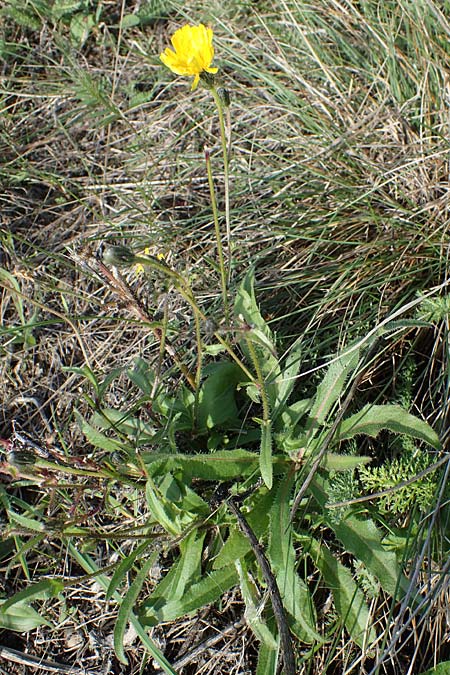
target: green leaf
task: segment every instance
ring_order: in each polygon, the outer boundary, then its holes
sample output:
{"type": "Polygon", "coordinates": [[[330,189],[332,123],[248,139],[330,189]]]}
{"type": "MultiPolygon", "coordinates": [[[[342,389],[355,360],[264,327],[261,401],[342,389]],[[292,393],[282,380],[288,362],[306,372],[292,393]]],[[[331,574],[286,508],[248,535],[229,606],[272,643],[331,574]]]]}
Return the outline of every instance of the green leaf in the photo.
{"type": "Polygon", "coordinates": [[[106,430],[113,429],[127,435],[137,447],[151,443],[155,435],[156,431],[154,426],[146,423],[136,417],[134,417],[129,413],[110,408],[102,409],[101,414],[97,412],[92,416],[90,423],[92,427],[106,430]]]}
{"type": "Polygon", "coordinates": [[[299,537],[306,550],[313,560],[323,577],[325,583],[333,594],[335,608],[353,641],[363,649],[367,649],[377,638],[376,631],[371,623],[371,619],[364,595],[353,579],[350,570],[340,563],[328,550],[325,546],[321,545],[313,538],[309,536],[299,537]]]}
{"type": "Polygon", "coordinates": [[[4,7],[0,12],[0,16],[6,16],[10,18],[14,21],[19,25],[30,30],[38,31],[42,28],[42,24],[38,17],[37,17],[31,13],[25,12],[22,8],[18,10],[16,6],[11,5],[8,7],[4,7]]]}
{"type": "Polygon", "coordinates": [[[18,592],[3,602],[0,608],[0,613],[4,613],[10,609],[13,605],[36,600],[44,600],[50,598],[57,597],[64,589],[64,582],[54,579],[45,579],[36,583],[31,584],[21,591],[18,592]]]}
{"type": "Polygon", "coordinates": [[[251,328],[259,329],[264,336],[267,346],[270,346],[270,351],[275,352],[272,336],[272,332],[261,314],[256,299],[254,289],[254,270],[250,269],[247,273],[242,282],[238,288],[234,307],[234,311],[237,317],[241,316],[251,328]]]}
{"type": "Polygon", "coordinates": [[[271,631],[262,617],[260,594],[251,576],[249,575],[245,561],[236,560],[236,566],[239,576],[242,597],[245,603],[245,618],[248,624],[259,641],[265,643],[271,650],[276,651],[278,647],[278,641],[271,631]]]}
{"type": "Polygon", "coordinates": [[[76,412],[76,417],[83,433],[88,441],[89,442],[96,447],[111,453],[116,452],[125,452],[123,451],[131,448],[127,448],[126,443],[118,441],[105,435],[85,420],[80,414],[76,412]]]}
{"type": "Polygon", "coordinates": [[[357,367],[359,353],[356,349],[343,354],[331,363],[324,378],[318,387],[314,400],[306,425],[305,430],[308,435],[308,441],[312,438],[324,424],[331,409],[343,392],[347,379],[352,371],[357,367]]]}
{"type": "Polygon", "coordinates": [[[296,564],[296,556],[292,538],[292,529],[290,519],[290,496],[294,479],[294,475],[290,475],[280,483],[270,513],[270,524],[269,543],[267,554],[272,570],[275,574],[285,610],[289,613],[293,620],[291,627],[296,636],[304,642],[309,643],[316,641],[321,642],[321,638],[314,628],[316,624],[312,598],[306,585],[297,573],[296,564]]]}
{"type": "Polygon", "coordinates": [[[87,39],[92,29],[96,24],[94,16],[90,14],[87,15],[82,13],[78,13],[73,16],[70,22],[70,29],[71,35],[75,42],[81,47],[87,39]]]}
{"type": "Polygon", "coordinates": [[[114,630],[114,648],[118,660],[125,664],[128,664],[128,660],[125,655],[124,650],[123,640],[126,628],[138,597],[142,587],[148,575],[149,570],[153,566],[158,554],[155,551],[144,563],[130,586],[128,591],[121,602],[114,630]]]}
{"type": "Polygon", "coordinates": [[[237,527],[230,528],[230,534],[218,554],[214,560],[213,565],[214,569],[218,569],[230,565],[235,561],[244,557],[251,549],[251,547],[248,540],[237,527]]]}
{"type": "Polygon", "coordinates": [[[140,19],[139,15],[135,14],[128,14],[123,17],[121,25],[123,31],[124,30],[128,28],[134,27],[140,24],[140,19]]]}
{"type": "Polygon", "coordinates": [[[62,366],[63,372],[66,372],[76,374],[88,380],[92,385],[95,391],[97,392],[100,385],[96,375],[88,366],[76,367],[78,366],[62,366]]]}
{"type": "Polygon", "coordinates": [[[236,385],[245,378],[241,369],[235,362],[220,362],[211,364],[204,371],[208,376],[200,388],[197,413],[197,420],[199,429],[210,429],[214,427],[232,423],[239,423],[238,411],[235,399],[236,385]]]}
{"type": "Polygon", "coordinates": [[[10,509],[8,512],[9,519],[13,522],[15,522],[21,526],[21,527],[31,531],[44,532],[46,528],[45,527],[44,523],[38,521],[18,513],[10,509]]]}
{"type": "Polygon", "coordinates": [[[332,453],[327,453],[324,458],[321,465],[326,470],[339,472],[344,471],[351,470],[359,466],[367,464],[371,462],[373,458],[366,456],[361,456],[347,455],[332,453]]]}
{"type": "Polygon", "coordinates": [[[254,271],[250,269],[238,289],[235,301],[234,311],[237,319],[243,319],[250,329],[243,331],[243,337],[240,341],[240,346],[250,364],[253,360],[247,343],[249,339],[252,343],[265,380],[265,386],[271,407],[276,405],[281,375],[280,366],[276,354],[276,350],[272,333],[268,325],[261,315],[256,299],[254,289],[254,271]]]}
{"type": "Polygon", "coordinates": [[[367,568],[379,581],[383,589],[390,595],[396,599],[402,598],[408,590],[409,584],[408,579],[403,573],[397,561],[395,553],[384,547],[382,541],[382,533],[370,518],[359,518],[350,511],[337,522],[326,508],[327,498],[327,481],[316,475],[310,486],[311,491],[323,510],[325,519],[329,527],[334,531],[336,536],[341,542],[347,552],[353,554],[357,559],[362,561],[367,568]]]}
{"type": "Polygon", "coordinates": [[[362,410],[343,421],[338,431],[338,436],[340,440],[352,438],[361,433],[375,438],[381,430],[385,429],[395,433],[407,435],[424,441],[438,450],[442,447],[438,436],[428,423],[409,413],[398,405],[374,405],[368,404],[362,410]]]}
{"type": "Polygon", "coordinates": [[[181,471],[186,481],[194,478],[213,481],[227,481],[242,477],[246,478],[258,471],[259,461],[259,454],[242,449],[218,451],[210,454],[199,453],[194,455],[174,454],[142,453],[142,459],[147,466],[152,476],[163,475],[169,472],[181,471]]]}
{"type": "Polygon", "coordinates": [[[278,672],[277,667],[278,661],[278,657],[279,649],[275,650],[268,647],[265,643],[261,643],[259,650],[258,657],[258,661],[257,666],[256,675],[273,675],[278,672]]]}
{"type": "Polygon", "coordinates": [[[286,430],[292,430],[292,428],[296,426],[301,419],[308,411],[311,407],[312,399],[301,399],[290,405],[283,408],[281,414],[280,425],[283,424],[286,430]]]}
{"type": "Polygon", "coordinates": [[[423,675],[450,675],[450,661],[446,661],[438,664],[435,667],[428,670],[420,674],[423,675]]]}
{"type": "Polygon", "coordinates": [[[296,377],[300,369],[302,363],[303,335],[300,340],[292,345],[282,367],[281,376],[278,383],[276,401],[273,407],[272,418],[275,421],[280,413],[285,410],[286,404],[291,394],[296,382],[296,377]]]}
{"type": "Polygon", "coordinates": [[[168,473],[157,486],[149,475],[146,486],[146,496],[150,511],[157,522],[171,534],[178,536],[184,533],[189,526],[196,520],[202,517],[206,517],[210,512],[208,504],[183,482],[168,473]]]}
{"type": "Polygon", "coordinates": [[[137,558],[150,546],[151,542],[149,541],[145,541],[139,546],[129,555],[122,560],[115,571],[106,592],[105,599],[106,601],[110,600],[125,576],[133,566],[137,558]]]}
{"type": "Polygon", "coordinates": [[[360,519],[355,516],[349,516],[333,527],[336,535],[347,551],[363,562],[369,570],[379,581],[383,589],[390,595],[396,599],[402,598],[407,591],[409,586],[408,579],[403,573],[397,561],[395,553],[386,549],[382,543],[382,534],[373,521],[369,518],[360,519]]]}
{"type": "MultiPolygon", "coordinates": [[[[262,490],[253,497],[253,504],[250,510],[246,514],[246,519],[258,539],[266,533],[269,523],[269,513],[273,502],[274,496],[273,491],[268,491],[262,490]]],[[[236,527],[232,527],[228,538],[225,542],[215,559],[213,565],[216,569],[232,564],[234,560],[242,559],[251,549],[250,543],[240,530],[236,524],[236,527]]]]}
{"type": "Polygon", "coordinates": [[[61,19],[64,15],[70,15],[78,11],[84,4],[83,0],[54,0],[52,4],[51,11],[53,17],[57,19],[61,19]]]}
{"type": "Polygon", "coordinates": [[[51,623],[45,619],[32,607],[24,603],[17,603],[3,611],[4,602],[0,599],[0,628],[18,632],[25,633],[43,625],[51,626],[51,623]]]}
{"type": "MultiPolygon", "coordinates": [[[[148,635],[146,630],[133,612],[130,612],[130,622],[142,643],[152,657],[164,671],[168,675],[178,675],[172,667],[162,652],[148,635]]],[[[96,580],[105,591],[108,587],[110,582],[107,576],[103,574],[98,574],[99,568],[90,556],[79,551],[74,545],[69,542],[68,549],[70,554],[87,573],[96,575],[96,580]]],[[[116,591],[114,594],[114,600],[121,601],[120,595],[116,591]]]]}
{"type": "Polygon", "coordinates": [[[147,396],[152,396],[155,378],[155,373],[148,363],[143,359],[139,357],[135,359],[133,368],[126,371],[128,378],[147,396]]]}
{"type": "Polygon", "coordinates": [[[234,564],[227,567],[217,570],[211,572],[200,581],[189,588],[182,597],[174,600],[169,600],[159,608],[148,611],[145,610],[140,614],[141,620],[152,625],[162,622],[173,621],[192,612],[216,601],[227,591],[238,583],[239,578],[234,564]]]}
{"type": "Polygon", "coordinates": [[[166,574],[143,604],[143,606],[149,614],[153,608],[156,611],[162,605],[172,601],[180,599],[188,588],[200,580],[203,548],[203,544],[206,533],[193,530],[187,537],[180,542],[180,554],[178,558],[172,565],[166,574]]]}

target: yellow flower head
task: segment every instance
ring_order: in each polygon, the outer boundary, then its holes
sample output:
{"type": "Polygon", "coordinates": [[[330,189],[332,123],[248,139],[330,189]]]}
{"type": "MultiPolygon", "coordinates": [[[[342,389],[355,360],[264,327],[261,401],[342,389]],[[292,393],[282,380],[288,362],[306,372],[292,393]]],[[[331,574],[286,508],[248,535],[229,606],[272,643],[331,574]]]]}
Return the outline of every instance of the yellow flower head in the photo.
{"type": "Polygon", "coordinates": [[[179,75],[195,76],[191,89],[194,90],[198,84],[201,73],[205,72],[210,73],[216,73],[219,69],[211,66],[214,56],[214,49],[212,44],[213,34],[212,29],[206,27],[202,24],[196,26],[186,25],[176,31],[171,39],[174,50],[167,48],[160,56],[161,61],[173,72],[179,75]]]}
{"type": "MultiPolygon", "coordinates": [[[[141,263],[137,263],[135,266],[135,274],[140,275],[144,273],[144,267],[141,263]]],[[[149,256],[151,255],[151,251],[150,247],[145,247],[144,251],[142,252],[144,256],[149,256]]],[[[157,253],[156,256],[157,260],[160,261],[165,259],[165,255],[162,253],[157,253]]]]}

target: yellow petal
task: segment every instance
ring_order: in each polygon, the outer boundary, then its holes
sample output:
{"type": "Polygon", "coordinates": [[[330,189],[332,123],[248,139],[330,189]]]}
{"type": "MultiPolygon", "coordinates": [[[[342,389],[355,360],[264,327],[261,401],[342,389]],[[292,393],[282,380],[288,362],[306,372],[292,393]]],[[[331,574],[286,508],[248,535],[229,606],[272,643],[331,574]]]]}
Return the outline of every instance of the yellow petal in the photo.
{"type": "Polygon", "coordinates": [[[180,75],[194,76],[193,89],[198,85],[199,75],[205,71],[213,73],[217,72],[218,68],[212,68],[211,64],[214,57],[214,49],[212,43],[213,37],[213,33],[212,29],[208,28],[203,24],[199,24],[198,26],[186,25],[177,30],[172,36],[171,41],[174,51],[168,47],[160,56],[161,61],[173,72],[180,75]]]}

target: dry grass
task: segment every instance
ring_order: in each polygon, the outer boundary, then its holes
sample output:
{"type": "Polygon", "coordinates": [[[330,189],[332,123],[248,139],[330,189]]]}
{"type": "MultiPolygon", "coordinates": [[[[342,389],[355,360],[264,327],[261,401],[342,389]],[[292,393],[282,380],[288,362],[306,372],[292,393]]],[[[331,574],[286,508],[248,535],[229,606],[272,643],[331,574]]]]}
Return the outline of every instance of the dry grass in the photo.
{"type": "MultiPolygon", "coordinates": [[[[417,9],[406,3],[386,3],[385,14],[365,14],[358,3],[319,2],[314,9],[296,0],[280,0],[276,12],[259,2],[169,4],[168,14],[122,31],[118,29],[121,14],[137,14],[141,3],[104,2],[101,19],[81,48],[70,46],[68,24],[44,15],[33,30],[3,14],[5,42],[1,75],[1,265],[15,280],[2,276],[1,315],[2,357],[0,437],[10,438],[13,420],[38,443],[59,443],[70,456],[84,456],[86,447],[73,410],[86,414],[91,409],[82,396],[90,390],[77,374],[62,369],[86,366],[101,374],[130,365],[137,356],[157,364],[160,346],[102,281],[81,264],[106,241],[169,254],[174,267],[191,278],[201,302],[220,318],[220,288],[209,260],[213,249],[213,231],[203,153],[204,142],[213,148],[215,169],[220,172],[217,119],[206,90],[190,95],[188,84],[164,71],[157,58],[173,28],[186,20],[211,20],[217,32],[216,49],[225,85],[231,90],[233,151],[231,163],[233,278],[236,283],[246,268],[255,264],[263,309],[291,341],[309,327],[305,341],[312,362],[336,349],[336,343],[369,330],[375,322],[422,291],[447,280],[449,215],[448,200],[448,86],[445,79],[449,25],[437,2],[420,4],[428,18],[424,24],[417,9]],[[408,35],[395,41],[402,11],[408,35]]],[[[47,660],[81,665],[97,675],[158,672],[130,633],[130,665],[124,666],[115,659],[111,639],[116,607],[105,603],[95,580],[86,580],[46,607],[57,628],[39,628],[24,636],[3,632],[2,645],[47,660]]],[[[250,630],[241,622],[241,598],[231,595],[218,615],[212,607],[200,616],[154,629],[154,638],[182,674],[255,673],[256,652],[250,630]]],[[[102,510],[104,484],[88,485],[74,479],[68,488],[53,488],[54,496],[43,499],[38,490],[6,484],[5,490],[43,512],[57,526],[75,494],[81,505],[78,510],[104,538],[87,540],[86,546],[101,568],[114,563],[128,541],[108,542],[107,536],[124,524],[137,525],[147,506],[124,488],[115,496],[122,509],[116,517],[102,510]]],[[[414,404],[448,437],[448,325],[442,320],[434,330],[417,331],[424,364],[414,404]]],[[[383,665],[384,673],[419,673],[433,651],[444,659],[448,636],[447,589],[442,587],[428,621],[413,628],[402,652],[383,665]]],[[[2,569],[5,595],[21,588],[28,579],[52,573],[70,581],[84,573],[49,532],[28,556],[18,555],[2,569]]],[[[373,659],[347,670],[353,659],[344,636],[337,638],[334,650],[306,656],[300,673],[369,672],[373,659]]],[[[191,326],[178,299],[169,296],[170,327],[178,350],[192,350],[191,326]]],[[[132,271],[125,278],[151,314],[159,311],[165,299],[164,289],[152,288],[132,271]]],[[[124,409],[136,404],[136,395],[120,377],[105,394],[105,403],[124,409]]],[[[14,666],[7,655],[0,672],[48,674],[49,670],[27,663],[14,666]]],[[[382,600],[372,608],[383,626],[389,619],[382,600]]],[[[18,529],[14,545],[20,550],[30,535],[18,529]]],[[[389,356],[401,363],[403,344],[389,356]]]]}

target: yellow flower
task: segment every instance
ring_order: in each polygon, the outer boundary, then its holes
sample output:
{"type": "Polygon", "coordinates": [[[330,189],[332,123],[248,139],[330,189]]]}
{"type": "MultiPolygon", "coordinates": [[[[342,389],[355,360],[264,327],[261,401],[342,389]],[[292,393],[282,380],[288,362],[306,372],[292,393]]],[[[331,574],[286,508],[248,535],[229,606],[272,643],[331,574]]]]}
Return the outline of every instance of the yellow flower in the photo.
{"type": "Polygon", "coordinates": [[[219,69],[211,66],[214,56],[214,49],[212,44],[213,34],[212,29],[206,27],[202,24],[196,26],[186,25],[176,31],[171,39],[174,50],[167,48],[160,56],[161,61],[173,72],[179,75],[195,76],[191,89],[194,90],[198,84],[201,73],[205,72],[215,74],[219,69]]]}
{"type": "MultiPolygon", "coordinates": [[[[137,263],[135,266],[135,274],[140,275],[144,273],[144,267],[141,263],[137,263]]],[[[147,256],[151,256],[151,251],[150,247],[145,247],[145,248],[141,255],[147,256]]],[[[161,261],[165,259],[165,255],[162,253],[158,253],[156,256],[157,260],[161,261]]]]}

